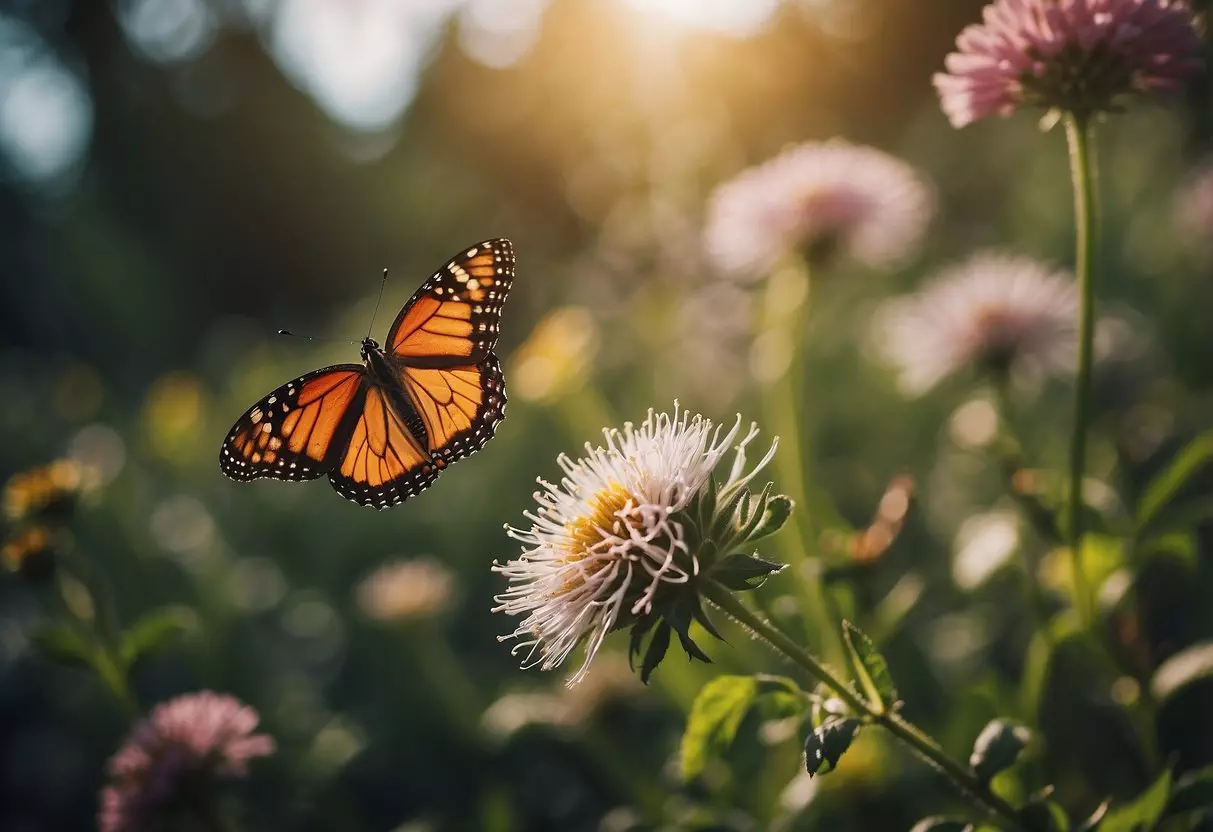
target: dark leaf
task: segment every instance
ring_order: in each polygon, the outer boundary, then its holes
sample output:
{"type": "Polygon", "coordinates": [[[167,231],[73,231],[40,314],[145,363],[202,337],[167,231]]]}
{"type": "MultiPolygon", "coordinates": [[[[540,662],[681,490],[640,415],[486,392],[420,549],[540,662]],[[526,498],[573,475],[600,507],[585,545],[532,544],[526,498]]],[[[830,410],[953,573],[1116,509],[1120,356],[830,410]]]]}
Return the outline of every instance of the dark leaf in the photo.
{"type": "Polygon", "coordinates": [[[1030,799],[1020,812],[1022,816],[1033,830],[1040,832],[1067,832],[1070,828],[1070,820],[1064,809],[1050,797],[1053,791],[1051,787],[1030,799]]]}
{"type": "Polygon", "coordinates": [[[783,570],[786,565],[768,561],[758,557],[738,553],[730,555],[719,561],[708,576],[732,591],[742,591],[755,589],[763,585],[769,576],[783,570]]]}
{"type": "Polygon", "coordinates": [[[877,650],[869,637],[849,621],[843,620],[844,641],[851,655],[855,673],[869,703],[887,709],[893,708],[897,701],[897,693],[885,659],[877,650]]]}
{"type": "Polygon", "coordinates": [[[1012,765],[1031,738],[1030,732],[1026,726],[1010,720],[996,719],[986,724],[976,740],[968,762],[980,781],[988,783],[996,774],[1012,765]]]}
{"type": "Polygon", "coordinates": [[[684,778],[690,780],[702,772],[710,754],[719,753],[731,744],[742,721],[758,694],[758,680],[750,676],[720,676],[703,686],[693,703],[681,744],[681,764],[684,778]]]}
{"type": "Polygon", "coordinates": [[[1181,815],[1203,810],[1213,809],[1213,765],[1197,770],[1188,772],[1177,780],[1165,810],[1165,816],[1181,815]]]}
{"type": "Polygon", "coordinates": [[[630,669],[635,672],[636,668],[633,660],[640,655],[644,637],[658,620],[657,616],[649,615],[638,620],[632,627],[630,633],[628,656],[630,669]]]}
{"type": "Polygon", "coordinates": [[[642,665],[640,677],[643,683],[647,684],[652,673],[663,659],[669,647],[671,632],[671,627],[663,620],[658,624],[646,651],[642,665]]]}
{"type": "Polygon", "coordinates": [[[841,757],[850,746],[861,725],[857,719],[851,717],[831,716],[825,719],[822,724],[811,732],[805,741],[805,761],[807,770],[810,775],[823,774],[833,770],[841,757]]]}

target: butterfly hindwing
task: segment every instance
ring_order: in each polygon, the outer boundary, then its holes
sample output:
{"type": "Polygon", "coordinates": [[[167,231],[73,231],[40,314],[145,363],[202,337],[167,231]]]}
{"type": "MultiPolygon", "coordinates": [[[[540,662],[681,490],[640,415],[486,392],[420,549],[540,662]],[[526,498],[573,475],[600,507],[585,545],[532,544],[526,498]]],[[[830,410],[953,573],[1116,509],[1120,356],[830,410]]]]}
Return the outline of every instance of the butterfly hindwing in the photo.
{"type": "Polygon", "coordinates": [[[440,369],[422,369],[407,367],[403,370],[403,384],[424,427],[428,449],[435,457],[449,463],[469,455],[480,449],[493,435],[496,427],[504,417],[506,401],[504,378],[499,360],[494,354],[489,353],[477,363],[440,369]]]}
{"type": "Polygon", "coordinates": [[[514,278],[515,262],[512,244],[508,240],[499,238],[482,242],[463,250],[429,278],[414,294],[391,327],[385,345],[388,354],[413,366],[423,365],[444,367],[474,364],[490,352],[497,343],[501,309],[514,278]]]}
{"type": "Polygon", "coordinates": [[[365,391],[365,368],[359,365],[346,364],[329,367],[309,373],[279,387],[251,407],[233,426],[221,448],[220,462],[223,472],[234,480],[247,481],[262,477],[293,481],[316,479],[334,467],[346,444],[353,412],[360,407],[365,391]]]}
{"type": "Polygon", "coordinates": [[[395,505],[429,486],[446,465],[445,460],[432,458],[410,428],[387,389],[375,387],[368,390],[362,411],[355,424],[345,451],[340,460],[329,473],[330,484],[343,496],[357,503],[382,509],[395,505]]]}

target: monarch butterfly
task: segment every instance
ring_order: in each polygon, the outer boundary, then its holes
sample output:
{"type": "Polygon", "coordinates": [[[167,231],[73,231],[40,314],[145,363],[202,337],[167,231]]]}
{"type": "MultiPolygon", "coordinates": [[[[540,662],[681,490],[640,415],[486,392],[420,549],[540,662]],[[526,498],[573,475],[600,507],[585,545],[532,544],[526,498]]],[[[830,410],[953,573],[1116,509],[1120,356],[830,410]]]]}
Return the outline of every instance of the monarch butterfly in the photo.
{"type": "Polygon", "coordinates": [[[416,291],[391,325],[383,349],[369,336],[361,343],[362,364],[339,364],[314,371],[274,389],[236,421],[221,448],[219,461],[223,473],[237,482],[266,477],[290,481],[311,480],[327,474],[334,489],[352,502],[381,509],[397,504],[427,488],[450,463],[476,452],[488,441],[504,416],[506,401],[503,372],[493,349],[498,339],[500,311],[513,281],[515,262],[512,244],[504,238],[477,243],[452,258],[416,291]]]}

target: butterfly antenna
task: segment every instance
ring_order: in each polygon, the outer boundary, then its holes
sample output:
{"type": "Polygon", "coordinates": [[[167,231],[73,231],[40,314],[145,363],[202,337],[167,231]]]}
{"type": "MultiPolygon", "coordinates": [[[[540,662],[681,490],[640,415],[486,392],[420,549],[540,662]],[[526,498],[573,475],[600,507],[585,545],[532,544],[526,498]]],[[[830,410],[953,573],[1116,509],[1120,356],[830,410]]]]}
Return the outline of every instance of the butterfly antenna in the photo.
{"type": "Polygon", "coordinates": [[[383,271],[380,289],[367,333],[366,337],[369,338],[371,334],[384,291],[388,274],[388,269],[384,267],[383,271]]]}
{"type": "Polygon", "coordinates": [[[342,338],[298,335],[286,329],[280,329],[276,331],[278,335],[302,339],[303,340],[315,342],[340,342],[358,345],[360,342],[342,338]]]}

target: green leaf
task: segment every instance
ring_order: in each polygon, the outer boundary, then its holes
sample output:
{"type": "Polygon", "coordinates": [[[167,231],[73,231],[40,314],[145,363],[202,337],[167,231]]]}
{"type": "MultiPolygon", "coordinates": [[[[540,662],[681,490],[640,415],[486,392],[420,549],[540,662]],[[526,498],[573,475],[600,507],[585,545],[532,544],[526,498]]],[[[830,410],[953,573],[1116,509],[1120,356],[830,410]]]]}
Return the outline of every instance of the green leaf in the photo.
{"type": "Polygon", "coordinates": [[[751,676],[720,676],[704,685],[693,703],[681,744],[681,766],[684,779],[690,780],[702,773],[710,754],[722,751],[731,744],[745,715],[753,704],[759,689],[758,680],[751,676]]]}
{"type": "Polygon", "coordinates": [[[1012,765],[1031,738],[1030,730],[1022,724],[1011,720],[995,719],[987,724],[976,739],[969,761],[971,767],[979,780],[987,784],[996,774],[1012,765]]]}
{"type": "Polygon", "coordinates": [[[753,542],[775,534],[786,524],[794,507],[794,501],[786,495],[774,495],[766,503],[765,510],[756,527],[750,533],[747,538],[747,542],[753,542]]]}
{"type": "Polygon", "coordinates": [[[1144,792],[1128,804],[1111,809],[1104,817],[1097,827],[1100,832],[1149,832],[1154,829],[1166,806],[1171,788],[1171,772],[1167,770],[1144,792]]]}
{"type": "Polygon", "coordinates": [[[730,590],[741,591],[755,589],[763,585],[770,576],[783,570],[786,565],[767,561],[758,557],[738,553],[730,555],[719,561],[709,574],[710,577],[730,590]]]}
{"type": "Polygon", "coordinates": [[[974,828],[972,824],[963,821],[937,816],[922,819],[912,827],[911,832],[973,832],[974,828]]]}
{"type": "Polygon", "coordinates": [[[1032,829],[1042,832],[1067,832],[1070,828],[1070,820],[1064,809],[1057,803],[1050,799],[1053,789],[1049,787],[1031,798],[1021,811],[1022,816],[1032,829]]]}
{"type": "Polygon", "coordinates": [[[657,624],[643,659],[640,675],[642,683],[647,684],[653,672],[664,658],[669,647],[672,629],[666,621],[662,620],[657,624]]]}
{"type": "Polygon", "coordinates": [[[877,650],[871,639],[857,627],[845,619],[842,623],[844,640],[852,659],[853,669],[871,705],[881,710],[892,709],[897,701],[897,693],[886,660],[877,650]]]}
{"type": "Polygon", "coordinates": [[[1198,435],[1179,451],[1165,468],[1153,478],[1143,491],[1137,507],[1137,526],[1140,531],[1150,524],[1200,469],[1213,460],[1213,429],[1198,435]]]}
{"type": "Polygon", "coordinates": [[[152,612],[139,619],[123,633],[119,646],[119,656],[128,667],[147,654],[164,646],[173,638],[187,630],[188,624],[178,609],[160,609],[152,612]]]}
{"type": "Polygon", "coordinates": [[[861,725],[858,719],[851,717],[829,716],[815,729],[808,736],[805,743],[805,759],[807,771],[810,775],[825,774],[834,769],[842,755],[850,746],[861,725]]]}
{"type": "Polygon", "coordinates": [[[1165,816],[1177,816],[1199,811],[1213,809],[1213,765],[1201,769],[1189,772],[1180,777],[1175,785],[1165,810],[1165,816]]]}
{"type": "Polygon", "coordinates": [[[66,666],[92,668],[94,651],[90,645],[86,644],[75,630],[64,624],[53,624],[35,633],[32,639],[34,645],[47,659],[66,666]]]}
{"type": "Polygon", "coordinates": [[[1191,646],[1171,656],[1160,665],[1155,672],[1151,681],[1151,689],[1156,699],[1160,701],[1166,700],[1178,690],[1194,682],[1213,676],[1213,641],[1205,641],[1191,646]]]}

